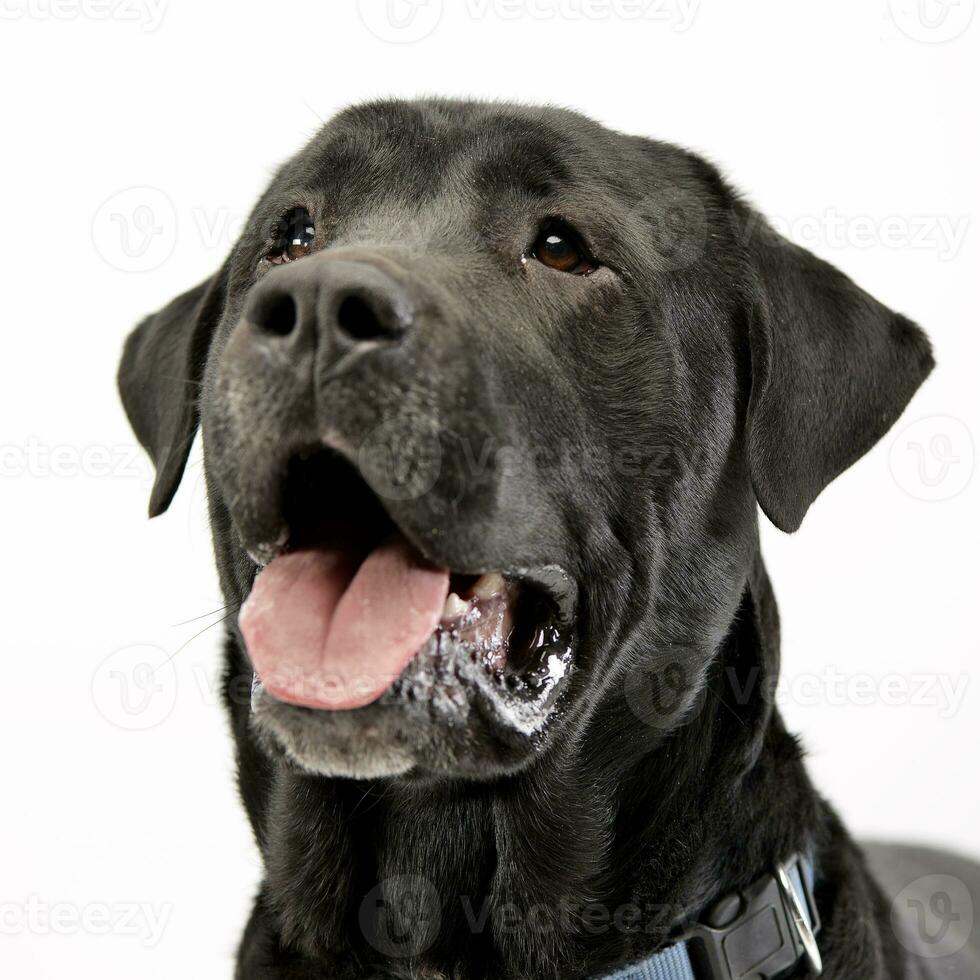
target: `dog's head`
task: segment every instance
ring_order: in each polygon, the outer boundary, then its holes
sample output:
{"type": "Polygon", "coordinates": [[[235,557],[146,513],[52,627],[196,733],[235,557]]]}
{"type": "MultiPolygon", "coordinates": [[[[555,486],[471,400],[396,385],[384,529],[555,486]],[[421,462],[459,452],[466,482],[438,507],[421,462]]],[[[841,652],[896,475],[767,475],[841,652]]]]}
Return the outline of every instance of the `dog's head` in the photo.
{"type": "Polygon", "coordinates": [[[932,366],[928,342],[916,326],[882,306],[835,269],[775,234],[703,161],[675,147],[614,133],[576,114],[559,110],[429,101],[368,104],[340,114],[276,175],[219,273],[142,323],[128,340],[119,374],[122,396],[137,434],[157,466],[150,513],[165,511],[178,485],[197,425],[201,424],[219,569],[229,601],[243,603],[238,630],[257,674],[252,721],[269,746],[314,772],[357,776],[452,773],[478,777],[516,769],[549,747],[561,749],[609,699],[622,701],[625,675],[684,663],[684,696],[671,707],[675,721],[688,710],[739,604],[757,541],[756,502],[781,529],[793,532],[822,488],[884,435],[932,366]]]}

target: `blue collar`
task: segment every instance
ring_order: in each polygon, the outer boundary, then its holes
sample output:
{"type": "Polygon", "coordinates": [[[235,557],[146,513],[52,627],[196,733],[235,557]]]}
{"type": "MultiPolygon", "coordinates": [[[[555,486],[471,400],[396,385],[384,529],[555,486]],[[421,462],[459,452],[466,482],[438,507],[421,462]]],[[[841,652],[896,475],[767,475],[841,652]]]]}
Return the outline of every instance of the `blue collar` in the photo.
{"type": "Polygon", "coordinates": [[[686,930],[676,943],[644,960],[606,976],[601,980],[742,980],[749,977],[767,980],[781,976],[789,969],[804,961],[812,978],[821,975],[822,965],[815,937],[821,926],[813,895],[814,867],[810,857],[796,855],[739,892],[728,894],[713,904],[698,923],[686,930]]]}

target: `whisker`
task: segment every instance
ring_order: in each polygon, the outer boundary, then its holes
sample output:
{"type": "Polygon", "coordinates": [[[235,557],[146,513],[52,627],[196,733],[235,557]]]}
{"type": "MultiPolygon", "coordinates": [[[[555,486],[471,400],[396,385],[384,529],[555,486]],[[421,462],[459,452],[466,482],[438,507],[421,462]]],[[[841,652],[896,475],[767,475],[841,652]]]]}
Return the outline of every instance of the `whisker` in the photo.
{"type": "Polygon", "coordinates": [[[176,656],[180,653],[196,639],[212,628],[226,621],[239,611],[235,608],[214,622],[208,625],[193,635],[164,660],[153,672],[154,674],[163,667],[172,662],[176,656]]]}
{"type": "Polygon", "coordinates": [[[221,606],[216,609],[174,624],[171,624],[171,628],[175,628],[195,622],[207,617],[230,610],[234,606],[236,610],[240,607],[240,603],[232,603],[221,606]]]}

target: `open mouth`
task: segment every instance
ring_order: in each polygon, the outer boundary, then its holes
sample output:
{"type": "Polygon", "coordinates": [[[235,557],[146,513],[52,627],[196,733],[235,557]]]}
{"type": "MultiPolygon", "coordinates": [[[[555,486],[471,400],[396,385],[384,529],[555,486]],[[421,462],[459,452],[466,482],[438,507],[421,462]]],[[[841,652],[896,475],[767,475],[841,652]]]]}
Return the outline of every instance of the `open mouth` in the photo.
{"type": "Polygon", "coordinates": [[[539,725],[571,666],[571,624],[574,598],[568,577],[555,566],[454,572],[427,559],[396,524],[353,466],[332,450],[318,448],[290,459],[282,490],[285,544],[259,572],[238,621],[261,688],[278,700],[305,708],[334,711],[356,709],[377,702],[426,702],[436,710],[458,711],[475,690],[483,694],[506,723],[528,732],[539,725]]]}

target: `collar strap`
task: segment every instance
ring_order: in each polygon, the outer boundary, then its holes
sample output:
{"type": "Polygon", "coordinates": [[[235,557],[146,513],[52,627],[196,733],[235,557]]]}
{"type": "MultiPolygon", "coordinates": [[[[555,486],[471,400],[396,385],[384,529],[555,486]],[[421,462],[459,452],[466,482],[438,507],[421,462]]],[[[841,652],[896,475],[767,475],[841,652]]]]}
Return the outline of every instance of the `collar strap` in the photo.
{"type": "Polygon", "coordinates": [[[811,978],[820,976],[822,964],[815,936],[821,927],[813,895],[814,867],[810,857],[796,855],[754,881],[744,890],[726,895],[714,903],[697,923],[685,931],[676,943],[644,960],[606,976],[603,980],[764,980],[776,980],[794,967],[805,965],[811,978]]]}

